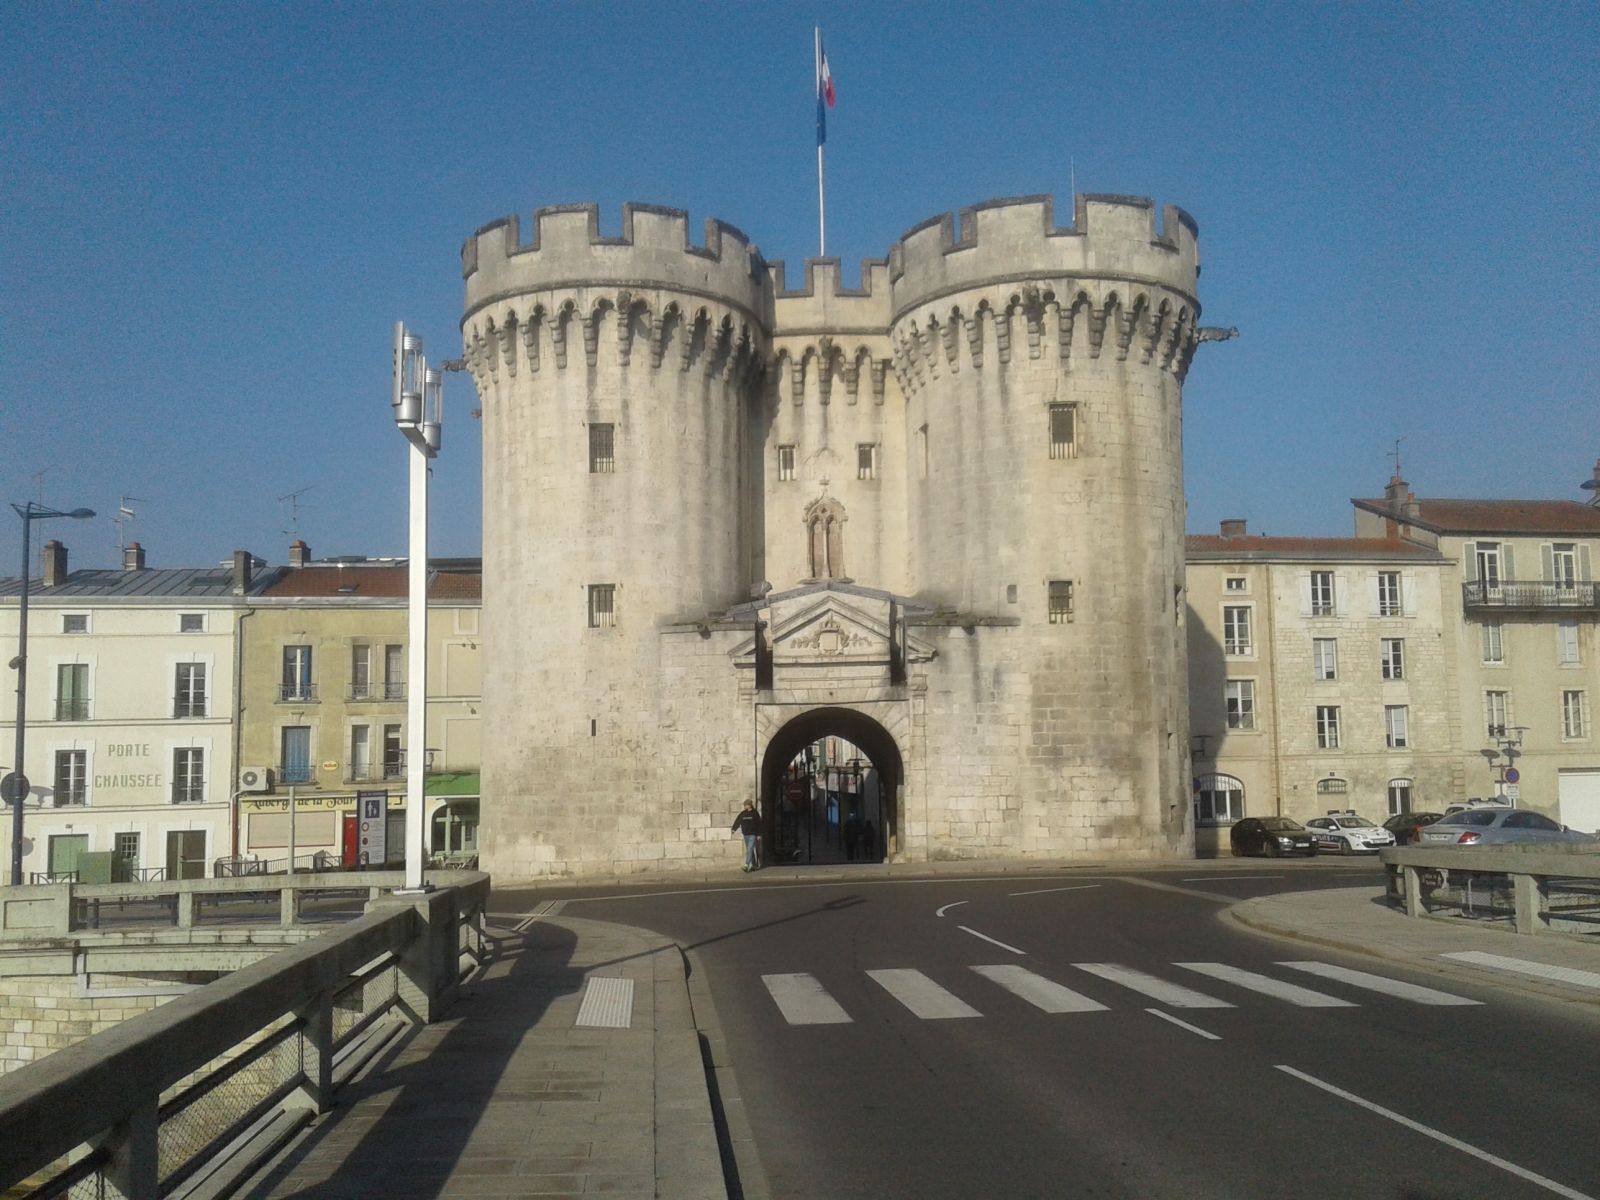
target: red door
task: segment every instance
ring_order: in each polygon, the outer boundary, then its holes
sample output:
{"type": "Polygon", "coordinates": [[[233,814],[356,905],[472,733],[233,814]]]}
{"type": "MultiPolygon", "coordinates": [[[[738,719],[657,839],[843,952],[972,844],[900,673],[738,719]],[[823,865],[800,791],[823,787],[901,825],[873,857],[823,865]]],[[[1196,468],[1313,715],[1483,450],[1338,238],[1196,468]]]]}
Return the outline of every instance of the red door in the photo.
{"type": "Polygon", "coordinates": [[[350,867],[356,865],[358,852],[358,821],[356,812],[342,814],[341,847],[341,859],[344,866],[350,867]]]}

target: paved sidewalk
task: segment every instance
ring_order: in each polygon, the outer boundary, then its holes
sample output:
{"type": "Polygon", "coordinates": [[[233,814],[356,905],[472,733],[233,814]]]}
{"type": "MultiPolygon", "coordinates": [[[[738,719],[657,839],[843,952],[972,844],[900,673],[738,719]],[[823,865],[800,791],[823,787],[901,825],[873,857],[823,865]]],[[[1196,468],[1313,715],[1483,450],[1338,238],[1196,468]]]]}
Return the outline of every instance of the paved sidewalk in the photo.
{"type": "Polygon", "coordinates": [[[1518,935],[1505,923],[1476,922],[1454,917],[1411,918],[1383,901],[1383,888],[1342,887],[1323,890],[1289,892],[1245,900],[1226,909],[1225,919],[1259,932],[1404,963],[1410,966],[1521,991],[1600,1006],[1600,937],[1563,934],[1518,935]],[[1513,960],[1549,970],[1549,975],[1538,975],[1452,956],[1463,954],[1513,960]]]}
{"type": "Polygon", "coordinates": [[[247,1195],[263,1200],[340,1200],[388,1196],[417,1200],[454,1200],[459,1197],[673,1197],[688,1200],[722,1200],[726,1195],[707,1085],[680,951],[657,934],[603,922],[543,916],[514,930],[501,917],[489,929],[499,948],[488,968],[466,986],[444,1021],[413,1031],[398,1049],[340,1092],[334,1111],[312,1126],[247,1195]],[[632,982],[631,1006],[621,1002],[626,984],[603,983],[590,987],[590,1020],[629,1022],[626,1028],[577,1024],[589,979],[632,982]]]}

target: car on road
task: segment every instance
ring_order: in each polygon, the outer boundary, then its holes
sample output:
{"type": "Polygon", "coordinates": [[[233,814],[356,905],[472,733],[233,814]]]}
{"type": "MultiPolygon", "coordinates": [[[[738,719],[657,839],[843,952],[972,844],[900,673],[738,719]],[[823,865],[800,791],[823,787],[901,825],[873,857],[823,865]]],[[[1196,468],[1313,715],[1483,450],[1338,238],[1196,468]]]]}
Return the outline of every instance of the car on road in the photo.
{"type": "Polygon", "coordinates": [[[1395,834],[1352,812],[1347,810],[1312,819],[1306,823],[1319,849],[1350,855],[1358,853],[1375,853],[1379,850],[1396,844],[1395,834]]]}
{"type": "Polygon", "coordinates": [[[1395,836],[1396,845],[1403,845],[1417,841],[1420,828],[1440,820],[1444,814],[1433,812],[1405,812],[1390,817],[1381,826],[1395,836]]]}
{"type": "Polygon", "coordinates": [[[1318,851],[1311,833],[1298,822],[1286,817],[1275,816],[1259,818],[1245,818],[1235,822],[1230,831],[1230,847],[1233,855],[1262,854],[1273,857],[1291,853],[1312,856],[1318,851]]]}
{"type": "Polygon", "coordinates": [[[1590,844],[1600,842],[1596,837],[1570,829],[1537,812],[1505,806],[1465,808],[1421,829],[1418,844],[1425,846],[1454,845],[1490,845],[1544,843],[1590,844]]]}

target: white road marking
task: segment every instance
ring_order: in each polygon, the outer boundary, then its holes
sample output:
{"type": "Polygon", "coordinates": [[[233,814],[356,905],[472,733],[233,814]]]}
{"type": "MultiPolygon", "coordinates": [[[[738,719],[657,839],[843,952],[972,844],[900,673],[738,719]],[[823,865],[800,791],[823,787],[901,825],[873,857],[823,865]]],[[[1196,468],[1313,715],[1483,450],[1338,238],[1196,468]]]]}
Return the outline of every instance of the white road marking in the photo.
{"type": "Polygon", "coordinates": [[[1014,947],[966,926],[958,926],[961,930],[1003,949],[1018,955],[1026,955],[1025,951],[1014,947]]]}
{"type": "Polygon", "coordinates": [[[1257,973],[1215,962],[1178,962],[1174,965],[1303,1007],[1356,1007],[1355,1003],[1257,973]]]}
{"type": "Polygon", "coordinates": [[[969,903],[965,900],[952,902],[942,906],[936,910],[936,916],[942,918],[948,909],[969,903]]]}
{"type": "Polygon", "coordinates": [[[852,1019],[812,975],[804,973],[763,975],[762,981],[788,1023],[794,1025],[830,1024],[851,1023],[852,1019]]]}
{"type": "Polygon", "coordinates": [[[1403,1126],[1541,1187],[1568,1200],[1594,1200],[1596,1199],[1457,1139],[1289,1066],[1280,1064],[1275,1068],[1331,1094],[1385,1117],[1403,1126]]]}
{"type": "Polygon", "coordinates": [[[1157,1008],[1147,1008],[1146,1011],[1164,1020],[1209,1040],[1222,1040],[1219,1036],[1182,1020],[1157,1008]]]}
{"type": "Polygon", "coordinates": [[[1531,961],[1482,952],[1447,952],[1440,957],[1585,987],[1600,989],[1600,973],[1575,968],[1557,967],[1531,961]]]}
{"type": "Polygon", "coordinates": [[[1083,890],[1100,887],[1098,883],[1072,886],[1013,893],[1007,895],[1011,897],[1027,896],[1075,890],[1083,890]]]}
{"type": "Polygon", "coordinates": [[[943,1019],[981,1017],[980,1013],[934,982],[921,972],[913,969],[868,970],[868,975],[915,1015],[923,1019],[943,1019]]]}
{"type": "Polygon", "coordinates": [[[973,971],[994,982],[1035,1007],[1050,1013],[1106,1011],[1107,1006],[1014,964],[1013,965],[971,966],[973,971]]]}
{"type": "Polygon", "coordinates": [[[1204,882],[1237,880],[1276,879],[1285,878],[1281,875],[1249,875],[1247,876],[1214,876],[1185,878],[1180,882],[1204,882]]]}
{"type": "Polygon", "coordinates": [[[1232,1008],[1232,1004],[1114,963],[1073,963],[1075,967],[1140,993],[1160,1002],[1179,1008],[1232,1008]]]}
{"type": "Polygon", "coordinates": [[[1289,961],[1276,964],[1376,992],[1390,995],[1424,1005],[1447,1006],[1480,1005],[1480,1001],[1378,975],[1315,961],[1289,961]]]}
{"type": "Polygon", "coordinates": [[[632,979],[592,976],[587,979],[584,996],[575,1022],[577,1026],[612,1028],[630,1028],[635,983],[632,979]]]}
{"type": "Polygon", "coordinates": [[[534,924],[544,917],[551,917],[559,915],[565,905],[565,900],[545,901],[527,914],[523,920],[515,927],[515,932],[525,932],[534,924]]]}

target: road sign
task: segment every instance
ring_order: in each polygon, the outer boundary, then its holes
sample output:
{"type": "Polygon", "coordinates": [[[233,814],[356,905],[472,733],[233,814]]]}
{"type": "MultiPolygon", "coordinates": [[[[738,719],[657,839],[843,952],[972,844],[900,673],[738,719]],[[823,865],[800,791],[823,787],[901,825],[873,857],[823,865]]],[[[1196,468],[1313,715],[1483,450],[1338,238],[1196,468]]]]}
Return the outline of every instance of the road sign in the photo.
{"type": "Polygon", "coordinates": [[[358,818],[358,862],[364,866],[381,867],[387,859],[387,822],[389,793],[385,791],[357,791],[358,818]]]}
{"type": "Polygon", "coordinates": [[[1507,784],[1516,784],[1520,782],[1520,774],[1519,770],[1513,767],[1507,767],[1504,772],[1504,779],[1507,784]]]}
{"type": "Polygon", "coordinates": [[[1520,789],[1518,785],[1514,783],[1508,783],[1505,787],[1503,795],[1506,799],[1514,803],[1520,799],[1520,789]]]}
{"type": "Polygon", "coordinates": [[[27,796],[31,785],[27,777],[18,772],[10,772],[0,780],[0,799],[7,803],[14,803],[27,796]]]}

